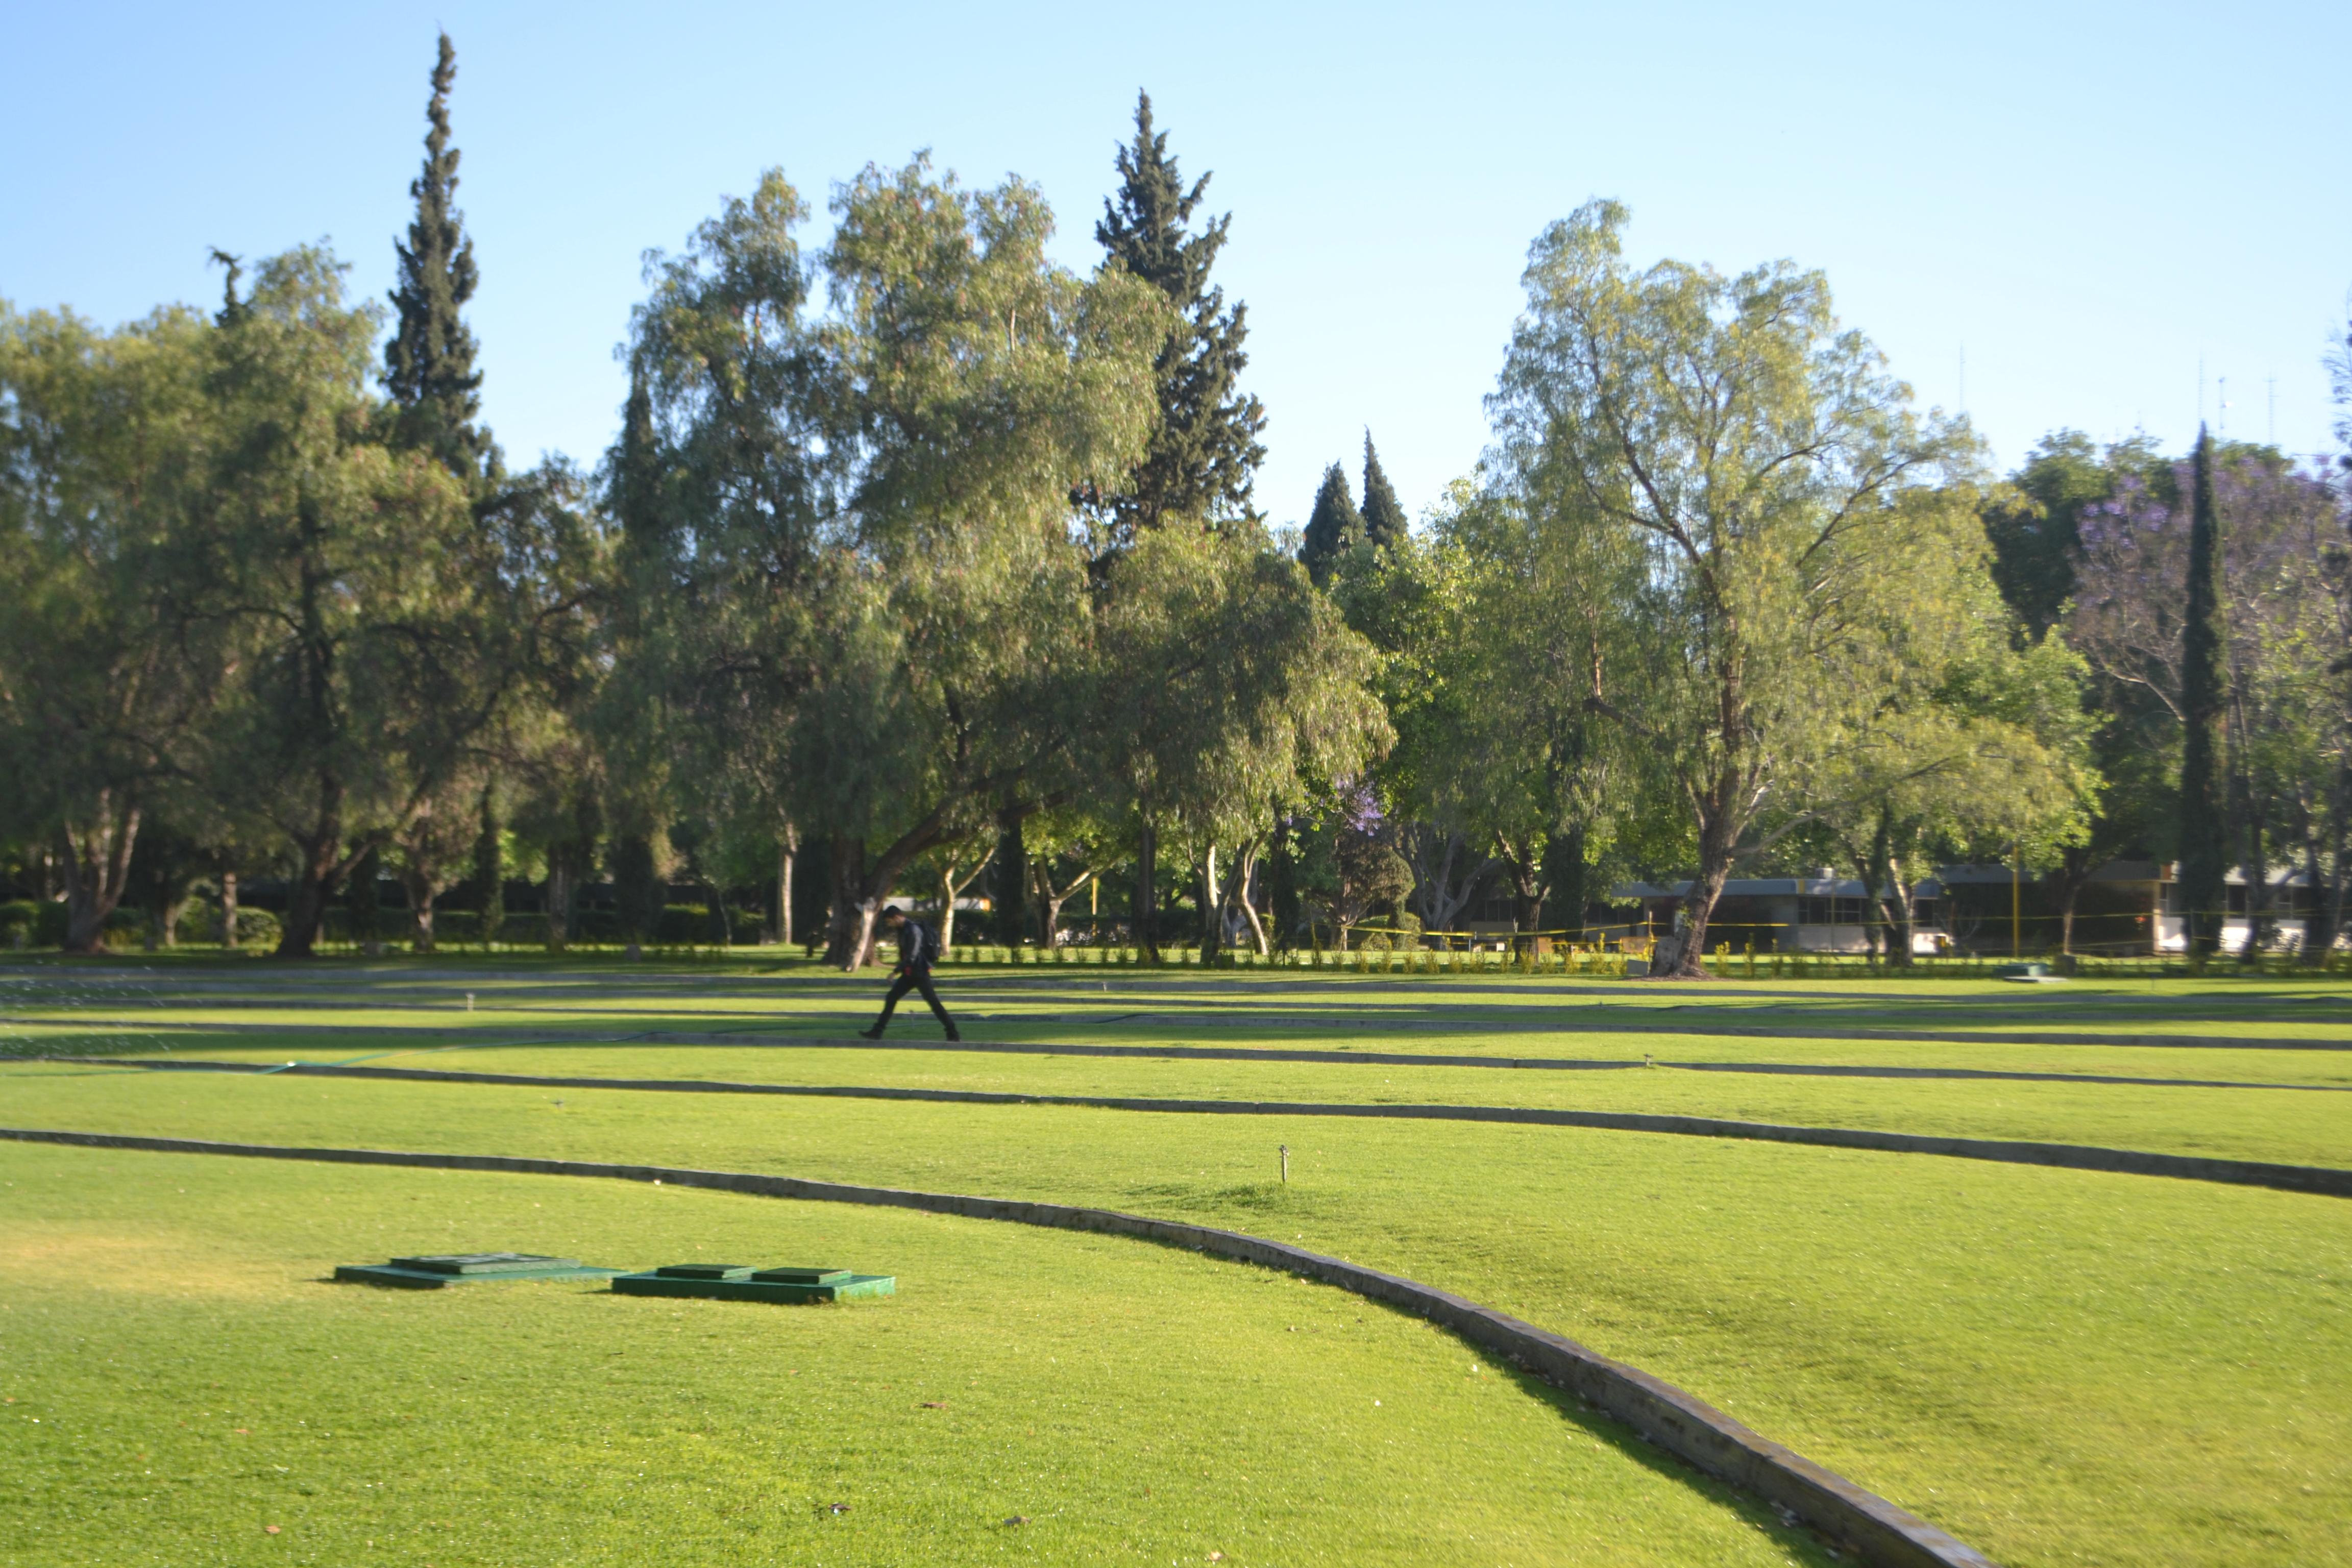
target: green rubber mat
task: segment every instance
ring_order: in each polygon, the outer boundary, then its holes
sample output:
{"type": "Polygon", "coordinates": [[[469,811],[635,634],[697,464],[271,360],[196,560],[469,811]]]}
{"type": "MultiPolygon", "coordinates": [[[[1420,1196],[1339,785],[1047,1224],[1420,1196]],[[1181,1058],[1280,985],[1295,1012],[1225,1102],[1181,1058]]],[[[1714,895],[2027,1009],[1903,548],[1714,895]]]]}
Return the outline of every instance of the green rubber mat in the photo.
{"type": "Polygon", "coordinates": [[[647,1272],[623,1274],[612,1280],[612,1290],[618,1294],[784,1302],[830,1301],[885,1297],[895,1293],[896,1277],[861,1275],[844,1269],[785,1267],[759,1269],[747,1265],[673,1265],[647,1272]]]}
{"type": "Polygon", "coordinates": [[[457,1283],[524,1279],[605,1279],[620,1274],[623,1270],[584,1266],[575,1258],[505,1252],[455,1255],[433,1255],[396,1258],[383,1265],[339,1266],[333,1275],[334,1279],[410,1289],[437,1289],[457,1283]]]}

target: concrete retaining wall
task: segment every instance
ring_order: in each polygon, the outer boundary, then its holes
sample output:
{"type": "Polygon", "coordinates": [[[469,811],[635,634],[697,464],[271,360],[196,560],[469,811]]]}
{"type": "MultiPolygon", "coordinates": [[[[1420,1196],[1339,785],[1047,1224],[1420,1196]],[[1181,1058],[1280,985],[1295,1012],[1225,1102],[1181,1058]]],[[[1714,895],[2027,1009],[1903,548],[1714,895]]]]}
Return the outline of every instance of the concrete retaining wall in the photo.
{"type": "Polygon", "coordinates": [[[1058,1205],[846,1184],[752,1173],[516,1157],[250,1144],[33,1129],[0,1129],[0,1139],[73,1146],[453,1170],[610,1178],[793,1199],[892,1206],[1049,1227],[1128,1236],[1290,1272],[1422,1315],[1608,1413],[1661,1447],[1782,1510],[1872,1563],[1890,1568],[1997,1568],[1990,1559],[1896,1506],[1762,1436],[1675,1385],[1567,1339],[1433,1287],[1258,1237],[1122,1213],[1058,1205]]]}

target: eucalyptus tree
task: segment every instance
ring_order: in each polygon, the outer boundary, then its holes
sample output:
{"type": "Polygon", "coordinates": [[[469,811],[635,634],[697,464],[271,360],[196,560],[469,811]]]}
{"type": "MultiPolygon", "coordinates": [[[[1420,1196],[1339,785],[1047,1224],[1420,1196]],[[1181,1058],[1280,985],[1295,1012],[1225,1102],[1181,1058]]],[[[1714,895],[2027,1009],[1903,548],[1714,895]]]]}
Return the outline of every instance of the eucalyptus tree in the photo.
{"type": "Polygon", "coordinates": [[[127,888],[142,819],[186,776],[193,741],[206,721],[231,656],[215,623],[194,613],[189,590],[201,574],[201,489],[220,437],[205,391],[211,330],[195,313],[170,309],[110,333],[67,313],[18,314],[0,301],[0,836],[53,843],[65,874],[68,952],[92,952],[127,888]]]}
{"type": "Polygon", "coordinates": [[[1625,208],[1596,201],[1547,229],[1535,242],[1525,278],[1528,298],[1491,404],[1501,461],[1559,484],[1558,506],[1582,515],[1593,539],[1640,556],[1639,586],[1622,590],[1605,574],[1595,613],[1616,620],[1627,658],[1604,670],[1593,701],[1652,758],[1689,816],[1697,858],[1680,973],[1701,973],[1707,923],[1733,866],[1762,850],[1798,814],[1759,830],[1759,819],[1801,792],[1803,776],[1868,718],[1891,671],[1885,615],[1853,615],[1899,591],[1911,564],[1902,496],[1969,458],[1965,429],[1916,418],[1869,342],[1837,323],[1823,277],[1778,262],[1727,279],[1708,268],[1666,260],[1637,271],[1622,257],[1625,208]]]}

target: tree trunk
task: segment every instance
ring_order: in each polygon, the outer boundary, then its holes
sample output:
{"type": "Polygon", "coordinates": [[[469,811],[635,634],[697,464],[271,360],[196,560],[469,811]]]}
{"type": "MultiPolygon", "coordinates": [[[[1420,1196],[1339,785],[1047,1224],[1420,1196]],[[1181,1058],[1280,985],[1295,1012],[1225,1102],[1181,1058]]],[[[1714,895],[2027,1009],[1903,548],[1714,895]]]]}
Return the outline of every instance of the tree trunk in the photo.
{"type": "Polygon", "coordinates": [[[238,908],[237,872],[226,869],[219,874],[222,938],[224,949],[236,950],[238,946],[237,924],[238,908]]]}
{"type": "Polygon", "coordinates": [[[963,877],[958,879],[954,858],[943,856],[940,863],[941,910],[939,936],[942,952],[952,947],[957,903],[965,889],[992,865],[992,855],[983,855],[963,877]]]}
{"type": "Polygon", "coordinates": [[[127,890],[131,859],[140,821],[140,809],[110,791],[100,791],[93,817],[79,824],[68,824],[58,835],[67,879],[68,923],[64,952],[88,955],[102,951],[104,926],[127,890]]]}
{"type": "Polygon", "coordinates": [[[832,837],[832,878],[834,892],[825,963],[851,973],[863,965],[870,950],[877,900],[867,891],[864,837],[837,834],[832,837]]]}
{"type": "Polygon", "coordinates": [[[309,836],[296,840],[299,856],[289,902],[287,918],[276,955],[281,958],[309,958],[314,956],[328,904],[352,861],[341,856],[341,787],[331,783],[322,789],[322,808],[317,828],[309,836]]]}
{"type": "Polygon", "coordinates": [[[1047,949],[1059,948],[1059,923],[1060,912],[1068,898],[1086,879],[1081,879],[1066,889],[1056,889],[1052,882],[1049,868],[1041,861],[1033,863],[1033,871],[1043,934],[1042,944],[1047,949]]]}
{"type": "Polygon", "coordinates": [[[1160,961],[1156,878],[1157,874],[1158,842],[1156,829],[1147,809],[1142,816],[1138,837],[1138,854],[1132,914],[1133,935],[1141,962],[1156,965],[1160,961]]]}
{"type": "Polygon", "coordinates": [[[709,934],[713,936],[722,951],[732,948],[731,918],[726,905],[723,889],[713,879],[706,877],[703,880],[707,913],[709,921],[709,934]]]}
{"type": "Polygon", "coordinates": [[[1202,926],[1201,950],[1201,961],[1204,966],[1213,963],[1221,947],[1223,935],[1223,902],[1218,879],[1215,847],[1213,839],[1204,848],[1199,872],[1202,926]]]}
{"type": "Polygon", "coordinates": [[[2248,857],[2242,865],[2247,909],[2247,934],[2238,958],[2242,964],[2256,963],[2273,920],[2266,858],[2267,824],[2260,814],[2249,814],[2247,827],[2248,857]]]}
{"type": "Polygon", "coordinates": [[[1495,857],[1480,855],[1473,866],[1464,853],[1468,840],[1459,832],[1435,836],[1433,830],[1420,828],[1408,836],[1409,857],[1415,877],[1415,889],[1408,900],[1418,900],[1425,931],[1442,933],[1455,930],[1463,911],[1475,901],[1489,877],[1501,863],[1495,857]]]}
{"type": "Polygon", "coordinates": [[[1706,929],[1734,861],[1736,828],[1731,805],[1741,786],[1738,775],[1727,767],[1711,784],[1700,822],[1698,868],[1685,908],[1688,920],[1683,947],[1674,965],[1660,977],[1711,978],[1704,964],[1706,929]]]}
{"type": "Polygon", "coordinates": [[[2326,886],[2322,878],[2318,836],[2309,830],[2307,822],[2304,843],[2308,904],[2298,962],[2306,965],[2320,963],[2334,942],[2334,933],[2329,922],[2326,886]]]}
{"type": "Polygon", "coordinates": [[[1026,813],[1009,797],[998,813],[998,841],[994,860],[995,939],[1010,950],[1024,945],[1028,940],[1026,901],[1029,865],[1024,828],[1026,813]]]}
{"type": "Polygon", "coordinates": [[[547,946],[550,953],[562,954],[566,951],[569,941],[575,877],[569,846],[558,845],[551,847],[546,893],[547,946]]]}
{"type": "Polygon", "coordinates": [[[899,876],[911,863],[946,839],[950,810],[956,797],[948,798],[868,865],[864,838],[835,835],[831,838],[834,900],[828,934],[827,963],[853,972],[871,957],[877,912],[899,876]]]}
{"type": "Polygon", "coordinates": [[[2066,957],[2073,956],[2073,937],[2079,894],[2095,866],[2092,863],[2093,845],[2079,845],[2062,848],[2058,866],[2052,874],[2052,890],[2058,900],[2060,925],[2060,954],[2066,957]]]}
{"type": "Polygon", "coordinates": [[[1897,829],[1887,811],[1882,807],[1878,827],[1874,836],[1870,862],[1864,870],[1866,901],[1878,907],[1879,943],[1885,963],[1891,966],[1910,967],[1914,961],[1916,907],[1913,886],[1901,877],[1901,861],[1906,858],[1916,830],[1907,821],[1901,829],[1905,854],[1898,856],[1895,841],[1897,829]]]}
{"type": "Polygon", "coordinates": [[[1289,952],[1295,937],[1300,914],[1290,822],[1277,816],[1274,826],[1269,854],[1267,900],[1272,928],[1268,940],[1282,951],[1289,952]]]}
{"type": "Polygon", "coordinates": [[[1516,845],[1504,842],[1497,846],[1503,852],[1501,858],[1509,871],[1514,897],[1514,951],[1532,952],[1536,932],[1540,927],[1546,894],[1540,877],[1540,858],[1530,841],[1516,845]]]}
{"type": "Polygon", "coordinates": [[[1547,845],[1546,858],[1553,918],[1559,921],[1570,943],[1581,942],[1584,932],[1585,911],[1588,901],[1587,827],[1580,819],[1547,845]]]}
{"type": "Polygon", "coordinates": [[[430,956],[435,951],[435,905],[438,889],[431,879],[410,872],[402,877],[412,915],[412,945],[414,952],[430,956]]]}
{"type": "Polygon", "coordinates": [[[779,845],[777,883],[777,919],[774,935],[779,945],[788,947],[793,942],[793,910],[794,862],[798,848],[797,829],[788,822],[782,828],[779,845]]]}
{"type": "Polygon", "coordinates": [[[1258,841],[1252,838],[1236,850],[1234,872],[1227,879],[1227,907],[1240,909],[1251,930],[1259,957],[1267,956],[1269,950],[1267,932],[1256,909],[1252,891],[1252,884],[1260,862],[1258,841]]]}

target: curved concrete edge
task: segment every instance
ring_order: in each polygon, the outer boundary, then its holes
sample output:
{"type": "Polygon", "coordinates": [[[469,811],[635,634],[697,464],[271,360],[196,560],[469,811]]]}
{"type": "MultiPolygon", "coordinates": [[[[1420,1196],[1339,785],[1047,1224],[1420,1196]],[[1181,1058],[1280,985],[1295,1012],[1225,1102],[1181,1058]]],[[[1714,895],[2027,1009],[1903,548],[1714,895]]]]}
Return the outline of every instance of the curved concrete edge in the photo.
{"type": "Polygon", "coordinates": [[[767,1095],[990,1105],[1041,1105],[1159,1113],[1454,1121],[1568,1127],[1731,1139],[1940,1156],[2261,1187],[2334,1197],[2352,1197],[2352,1170],[2027,1141],[1990,1140],[1672,1115],[1475,1105],[1267,1101],[1050,1095],[1013,1092],[862,1086],[772,1085],[724,1080],[611,1079],[299,1063],[281,1068],[184,1059],[125,1062],[123,1067],[159,1071],[198,1071],[639,1091],[767,1095]]]}
{"type": "Polygon", "coordinates": [[[71,1146],[481,1172],[608,1178],[803,1200],[902,1207],[971,1218],[1132,1237],[1293,1273],[1423,1316],[1613,1416],[1661,1448],[1768,1502],[1884,1568],[1998,1568],[1992,1560],[1899,1507],[1759,1435],[1678,1387],[1570,1340],[1434,1287],[1263,1237],[1119,1212],[1045,1203],[868,1186],[744,1173],[506,1156],[253,1144],[38,1129],[0,1128],[0,1139],[71,1146]]]}

